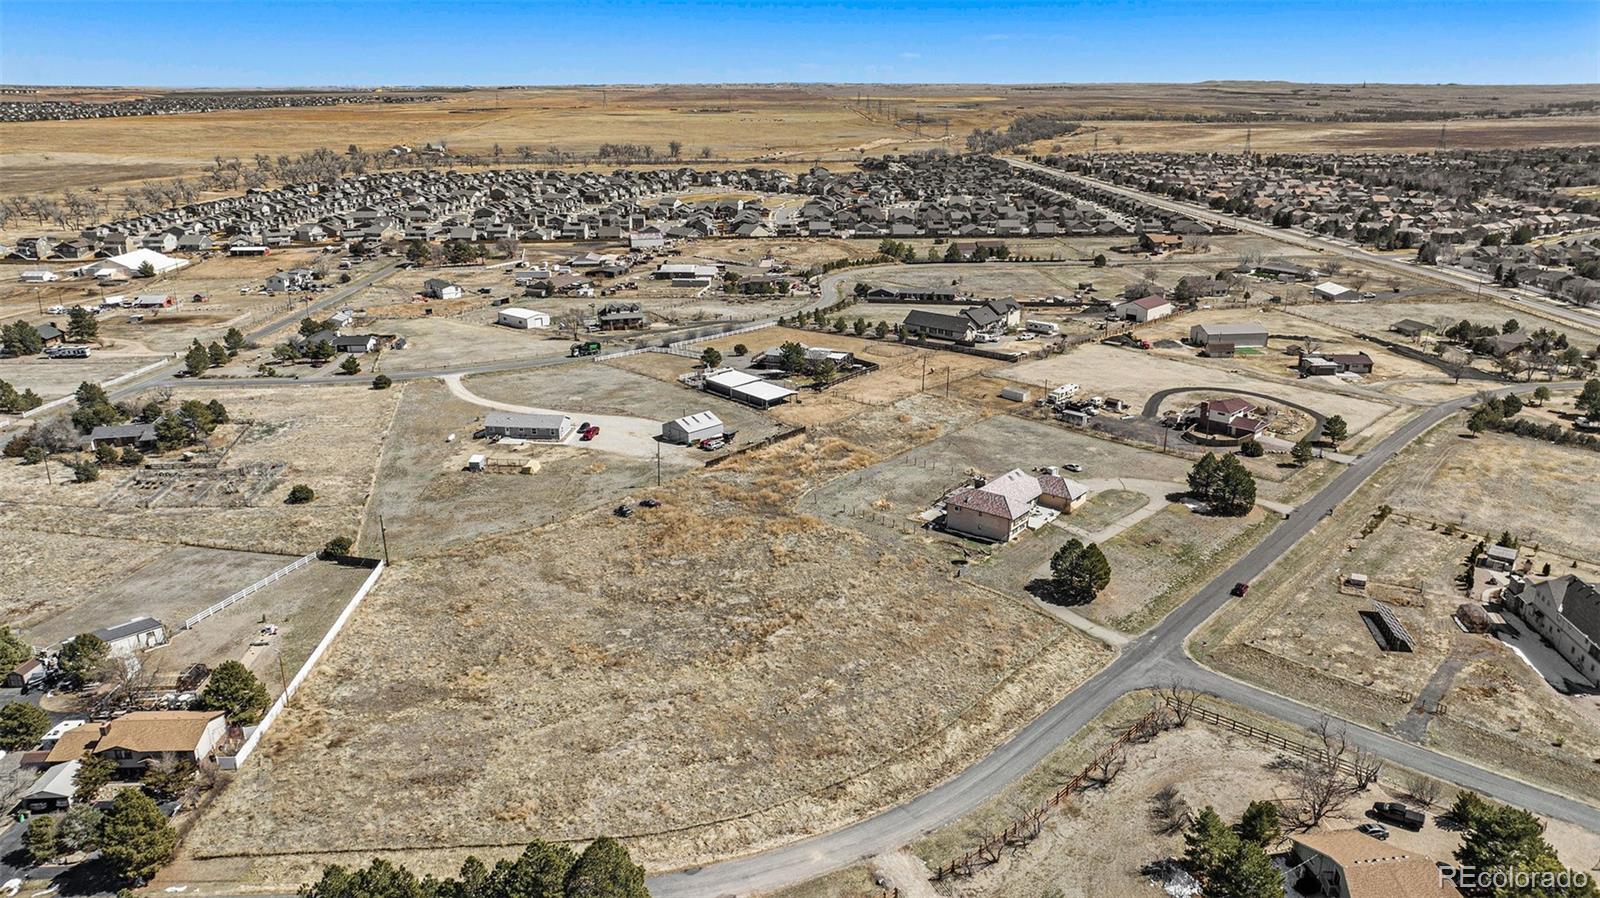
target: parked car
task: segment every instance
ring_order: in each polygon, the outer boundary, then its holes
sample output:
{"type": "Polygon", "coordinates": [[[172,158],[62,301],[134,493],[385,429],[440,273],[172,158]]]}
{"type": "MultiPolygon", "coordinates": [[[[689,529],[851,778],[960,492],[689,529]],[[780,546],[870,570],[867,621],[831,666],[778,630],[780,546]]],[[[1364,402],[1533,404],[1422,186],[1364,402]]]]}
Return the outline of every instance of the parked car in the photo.
{"type": "Polygon", "coordinates": [[[585,421],[579,425],[578,430],[580,434],[588,431],[591,426],[591,422],[585,421]]]}
{"type": "Polygon", "coordinates": [[[1081,472],[1085,470],[1083,465],[1078,463],[1068,463],[1063,467],[1067,470],[1074,473],[1081,472]]]}
{"type": "Polygon", "coordinates": [[[1426,816],[1423,812],[1412,809],[1400,802],[1377,802],[1372,806],[1371,816],[1404,827],[1413,831],[1420,831],[1426,823],[1426,816]]]}
{"type": "Polygon", "coordinates": [[[1231,591],[1231,594],[1236,597],[1242,597],[1246,595],[1249,590],[1250,586],[1247,582],[1237,582],[1231,591]]]}
{"type": "Polygon", "coordinates": [[[600,427],[596,425],[595,426],[591,426],[580,434],[580,440],[585,441],[592,441],[600,432],[600,427]]]}
{"type": "Polygon", "coordinates": [[[1376,823],[1366,823],[1357,827],[1357,831],[1380,840],[1387,840],[1390,834],[1388,828],[1382,824],[1376,823]]]}
{"type": "Polygon", "coordinates": [[[656,508],[662,506],[660,500],[653,498],[646,498],[638,503],[640,507],[647,508],[656,508]]]}
{"type": "Polygon", "coordinates": [[[632,516],[633,512],[632,507],[625,503],[616,507],[613,512],[616,516],[624,518],[632,516]]]}

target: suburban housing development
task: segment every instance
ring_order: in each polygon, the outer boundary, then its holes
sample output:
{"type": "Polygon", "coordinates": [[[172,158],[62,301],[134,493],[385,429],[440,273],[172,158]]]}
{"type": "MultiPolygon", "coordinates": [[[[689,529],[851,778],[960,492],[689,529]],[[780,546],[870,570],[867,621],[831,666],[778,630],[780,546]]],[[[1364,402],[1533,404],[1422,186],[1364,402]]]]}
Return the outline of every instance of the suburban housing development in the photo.
{"type": "MultiPolygon", "coordinates": [[[[1259,80],[1080,85],[1071,60],[1036,78],[1013,10],[967,3],[925,12],[930,36],[956,15],[1000,83],[952,83],[970,53],[915,44],[905,11],[861,3],[857,28],[910,49],[868,53],[850,28],[813,61],[768,8],[685,5],[671,29],[644,3],[595,30],[582,9],[544,7],[520,79],[492,67],[504,36],[535,32],[522,5],[479,10],[363,8],[417,37],[409,52],[330,4],[297,30],[262,29],[263,74],[299,58],[305,87],[120,87],[49,76],[67,52],[47,7],[6,14],[6,69],[0,105],[0,792],[0,883],[12,895],[305,895],[311,898],[702,898],[942,898],[1593,895],[1600,840],[1600,226],[1600,116],[1592,84],[1416,84],[1364,81],[1350,50],[1329,37],[1330,84],[1259,80]],[[557,84],[669,51],[688,72],[712,49],[758,49],[791,83],[557,84]],[[360,87],[301,53],[313,30],[374,71],[404,58],[408,78],[360,87]],[[581,33],[599,61],[545,59],[581,33]],[[431,85],[439,58],[481,85],[431,85]],[[476,53],[460,48],[456,23],[485,35],[476,53]]],[[[157,84],[177,76],[132,38],[198,7],[136,5],[104,19],[131,37],[118,81],[157,84]]],[[[1301,51],[1257,10],[1230,25],[1301,51]]],[[[1409,42],[1422,50],[1475,28],[1465,15],[1409,42]]],[[[217,45],[232,45],[232,7],[206,11],[217,45]]],[[[1175,10],[1154,3],[1142,27],[1166,35],[1175,10]]],[[[1168,70],[1168,42],[1151,37],[1150,78],[1168,70]]],[[[184,60],[200,76],[218,51],[201,41],[184,60]]]]}

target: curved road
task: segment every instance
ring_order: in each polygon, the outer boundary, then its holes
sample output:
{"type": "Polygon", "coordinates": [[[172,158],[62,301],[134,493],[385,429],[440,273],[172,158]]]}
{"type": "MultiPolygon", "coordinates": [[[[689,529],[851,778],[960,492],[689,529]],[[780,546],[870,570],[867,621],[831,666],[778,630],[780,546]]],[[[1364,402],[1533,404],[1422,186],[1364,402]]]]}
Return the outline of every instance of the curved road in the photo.
{"type": "MultiPolygon", "coordinates": [[[[1192,660],[1183,649],[1186,638],[1229,600],[1232,585],[1259,577],[1395,454],[1435,426],[1476,401],[1476,397],[1462,397],[1434,406],[1405,424],[1346,469],[1273,530],[1257,546],[1146,633],[1129,643],[1116,659],[980,761],[906,803],[850,826],[748,857],[651,877],[647,883],[655,898],[710,898],[773,890],[832,872],[871,856],[896,849],[972,811],[1042,762],[1056,747],[1083,728],[1125,692],[1163,686],[1175,680],[1288,722],[1308,726],[1329,714],[1209,671],[1192,660]]],[[[1398,764],[1541,814],[1600,831],[1600,809],[1462,760],[1345,722],[1351,742],[1398,764]]],[[[1535,385],[1519,385],[1496,392],[1527,392],[1535,385]]],[[[1565,383],[1555,388],[1575,388],[1579,384],[1565,383]]]]}
{"type": "Polygon", "coordinates": [[[1307,438],[1314,440],[1320,436],[1327,419],[1324,415],[1306,406],[1264,393],[1223,387],[1196,386],[1164,389],[1152,395],[1147,401],[1141,412],[1141,416],[1147,418],[1157,418],[1162,403],[1172,395],[1199,391],[1216,392],[1247,396],[1268,400],[1300,411],[1310,416],[1315,423],[1307,438]]]}

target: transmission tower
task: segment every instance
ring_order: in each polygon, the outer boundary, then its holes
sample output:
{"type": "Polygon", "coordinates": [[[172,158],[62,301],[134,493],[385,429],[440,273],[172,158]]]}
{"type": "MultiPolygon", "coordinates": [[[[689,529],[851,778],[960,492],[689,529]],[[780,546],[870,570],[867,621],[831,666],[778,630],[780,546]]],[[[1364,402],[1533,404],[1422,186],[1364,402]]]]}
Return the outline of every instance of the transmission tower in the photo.
{"type": "Polygon", "coordinates": [[[1446,135],[1446,125],[1441,122],[1437,148],[1437,152],[1441,154],[1445,152],[1447,146],[1446,135]]]}
{"type": "Polygon", "coordinates": [[[1244,144],[1242,156],[1248,165],[1252,155],[1252,128],[1247,125],[1247,132],[1244,144]]]}

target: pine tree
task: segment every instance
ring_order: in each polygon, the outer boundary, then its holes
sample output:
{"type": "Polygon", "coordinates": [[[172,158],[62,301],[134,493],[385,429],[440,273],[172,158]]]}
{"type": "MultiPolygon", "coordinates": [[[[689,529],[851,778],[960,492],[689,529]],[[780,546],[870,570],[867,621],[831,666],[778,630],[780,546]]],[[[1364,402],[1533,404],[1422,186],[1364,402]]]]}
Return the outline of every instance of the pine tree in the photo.
{"type": "Polygon", "coordinates": [[[177,840],[176,832],[153,800],[140,790],[126,789],[119,792],[102,820],[100,839],[102,856],[121,879],[128,882],[147,880],[171,859],[177,840]]]}
{"type": "Polygon", "coordinates": [[[1257,800],[1250,803],[1246,808],[1241,818],[1239,835],[1243,839],[1264,848],[1276,841],[1281,835],[1281,823],[1279,809],[1275,803],[1265,800],[1257,800]]]}
{"type": "Polygon", "coordinates": [[[1211,806],[1207,806],[1193,820],[1183,838],[1185,844],[1184,861],[1188,870],[1204,884],[1208,885],[1211,878],[1228,860],[1238,842],[1238,838],[1211,806]]]}
{"type": "Polygon", "coordinates": [[[602,836],[590,844],[577,859],[568,873],[564,885],[564,898],[650,898],[645,885],[644,869],[632,861],[624,847],[613,839],[602,836]]]}
{"type": "Polygon", "coordinates": [[[199,697],[200,709],[223,711],[229,723],[241,726],[250,726],[258,722],[270,703],[266,688],[250,670],[237,660],[228,660],[219,665],[210,677],[199,697]]]}
{"type": "Polygon", "coordinates": [[[23,837],[23,845],[31,864],[37,866],[48,864],[61,854],[57,836],[57,822],[55,818],[47,815],[33,816],[28,823],[28,828],[23,837]]]}
{"type": "Polygon", "coordinates": [[[1225,853],[1221,865],[1206,880],[1206,894],[1226,898],[1280,898],[1284,893],[1283,875],[1274,865],[1261,846],[1247,840],[1236,840],[1225,853]]]}

